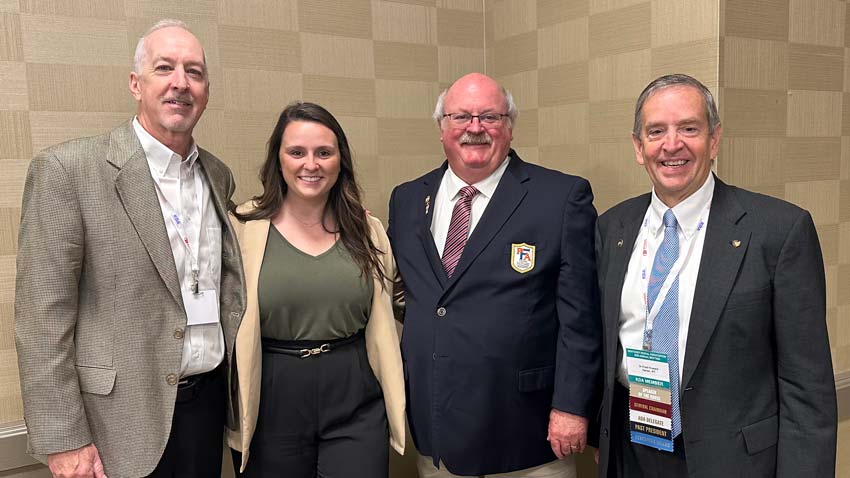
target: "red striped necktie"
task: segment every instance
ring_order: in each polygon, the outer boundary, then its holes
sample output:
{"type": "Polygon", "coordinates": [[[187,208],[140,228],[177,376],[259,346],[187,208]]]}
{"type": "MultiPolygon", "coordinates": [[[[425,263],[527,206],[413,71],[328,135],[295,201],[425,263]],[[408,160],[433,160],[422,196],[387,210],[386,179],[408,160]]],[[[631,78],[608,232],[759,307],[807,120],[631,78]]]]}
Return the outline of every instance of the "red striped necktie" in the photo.
{"type": "Polygon", "coordinates": [[[458,263],[464,248],[467,241],[470,224],[472,199],[479,191],[472,186],[465,186],[460,191],[460,196],[453,209],[445,245],[442,258],[443,265],[448,277],[451,277],[458,263]]]}

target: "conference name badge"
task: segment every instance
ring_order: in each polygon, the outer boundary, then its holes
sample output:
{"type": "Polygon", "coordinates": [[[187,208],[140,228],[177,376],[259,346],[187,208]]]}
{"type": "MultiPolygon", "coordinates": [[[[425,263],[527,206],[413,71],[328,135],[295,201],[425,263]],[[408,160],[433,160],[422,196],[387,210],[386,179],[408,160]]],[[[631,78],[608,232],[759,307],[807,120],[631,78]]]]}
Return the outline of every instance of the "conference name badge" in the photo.
{"type": "Polygon", "coordinates": [[[535,264],[535,258],[536,246],[525,243],[513,243],[511,249],[511,267],[516,271],[520,273],[526,273],[532,270],[535,264]]]}
{"type": "Polygon", "coordinates": [[[673,452],[671,391],[670,382],[670,373],[667,354],[657,352],[626,348],[629,388],[629,406],[630,438],[631,442],[669,452],[673,452]]]}

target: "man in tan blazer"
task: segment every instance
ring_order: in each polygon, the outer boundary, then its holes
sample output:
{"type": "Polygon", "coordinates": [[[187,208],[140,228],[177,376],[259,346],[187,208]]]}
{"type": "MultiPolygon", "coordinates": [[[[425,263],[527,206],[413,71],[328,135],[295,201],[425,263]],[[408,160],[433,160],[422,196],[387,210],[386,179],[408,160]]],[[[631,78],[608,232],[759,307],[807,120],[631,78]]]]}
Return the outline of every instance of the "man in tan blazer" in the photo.
{"type": "Polygon", "coordinates": [[[23,199],[18,254],[15,310],[17,347],[30,453],[45,459],[55,477],[220,476],[223,426],[234,417],[228,390],[235,334],[244,309],[244,289],[240,255],[226,211],[235,186],[231,172],[221,161],[195,145],[191,132],[208,104],[209,82],[203,47],[182,22],[167,19],[154,25],[139,42],[128,86],[139,106],[136,118],[101,136],[70,141],[39,153],[30,164],[23,199]]]}

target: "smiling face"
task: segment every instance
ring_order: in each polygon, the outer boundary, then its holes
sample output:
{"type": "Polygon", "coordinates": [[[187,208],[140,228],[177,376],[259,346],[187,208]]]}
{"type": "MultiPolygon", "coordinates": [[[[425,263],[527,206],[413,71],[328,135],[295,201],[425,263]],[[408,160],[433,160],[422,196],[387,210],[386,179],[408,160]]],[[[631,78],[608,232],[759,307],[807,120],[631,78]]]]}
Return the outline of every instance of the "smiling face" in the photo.
{"type": "MultiPolygon", "coordinates": [[[[497,125],[482,125],[479,119],[475,118],[465,126],[453,126],[447,117],[440,121],[441,133],[440,138],[448,161],[454,173],[470,185],[486,178],[500,166],[507,156],[512,138],[512,122],[505,116],[497,125]]],[[[498,84],[489,77],[479,74],[469,74],[457,80],[448,91],[444,99],[444,114],[465,113],[478,116],[484,113],[507,114],[507,102],[504,94],[498,84]]]]}
{"type": "Polygon", "coordinates": [[[717,126],[713,133],[709,133],[708,116],[702,95],[695,87],[677,85],[660,89],[647,99],[642,108],[640,136],[632,138],[638,164],[643,165],[649,174],[657,195],[668,207],[672,207],[696,192],[704,183],[710,173],[712,161],[717,156],[721,134],[721,126],[717,126]]]}
{"type": "Polygon", "coordinates": [[[326,204],[331,190],[336,183],[340,172],[340,158],[337,140],[332,130],[320,123],[307,121],[292,121],[285,128],[279,153],[282,175],[287,187],[286,200],[300,200],[312,203],[326,204]]]}
{"type": "Polygon", "coordinates": [[[130,72],[129,87],[138,104],[138,119],[143,128],[155,138],[179,154],[185,155],[185,150],[191,142],[192,131],[206,107],[209,93],[209,86],[203,50],[197,38],[185,29],[177,27],[166,27],[152,32],[145,38],[145,55],[139,71],[130,72]]]}

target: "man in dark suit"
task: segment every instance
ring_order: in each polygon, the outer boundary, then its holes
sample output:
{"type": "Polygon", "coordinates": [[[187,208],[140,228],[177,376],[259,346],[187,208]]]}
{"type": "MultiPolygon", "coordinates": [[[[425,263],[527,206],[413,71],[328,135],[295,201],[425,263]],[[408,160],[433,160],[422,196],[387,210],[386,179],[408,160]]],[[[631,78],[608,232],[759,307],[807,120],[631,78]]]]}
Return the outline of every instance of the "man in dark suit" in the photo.
{"type": "Polygon", "coordinates": [[[390,200],[389,233],[405,292],[406,308],[402,343],[410,428],[421,457],[418,464],[421,477],[466,475],[575,477],[573,455],[585,447],[588,418],[597,410],[593,386],[600,368],[600,342],[592,230],[596,217],[590,186],[586,180],[523,162],[510,146],[517,111],[510,94],[489,77],[475,73],[462,77],[440,95],[434,116],[447,159],[441,166],[422,177],[396,187],[390,200]]]}
{"type": "Polygon", "coordinates": [[[139,42],[128,86],[139,107],[136,118],[103,135],[66,142],[39,153],[31,163],[23,196],[15,299],[16,338],[29,451],[45,460],[55,477],[219,477],[225,417],[234,415],[226,392],[234,339],[245,304],[240,253],[226,211],[235,186],[230,169],[213,155],[197,147],[191,135],[208,102],[209,80],[204,52],[197,38],[178,20],[163,20],[152,27],[139,42]]]}
{"type": "Polygon", "coordinates": [[[710,172],[719,147],[722,130],[713,97],[705,85],[686,75],[667,75],[652,81],[641,94],[636,105],[633,139],[637,162],[648,171],[654,191],[618,204],[599,218],[597,234],[597,251],[604,331],[604,391],[600,432],[600,477],[825,477],[834,475],[836,436],[836,402],[825,316],[825,284],[823,260],[811,214],[787,202],[727,185],[710,172]],[[665,369],[667,377],[651,376],[665,369]]]}

